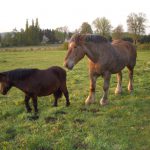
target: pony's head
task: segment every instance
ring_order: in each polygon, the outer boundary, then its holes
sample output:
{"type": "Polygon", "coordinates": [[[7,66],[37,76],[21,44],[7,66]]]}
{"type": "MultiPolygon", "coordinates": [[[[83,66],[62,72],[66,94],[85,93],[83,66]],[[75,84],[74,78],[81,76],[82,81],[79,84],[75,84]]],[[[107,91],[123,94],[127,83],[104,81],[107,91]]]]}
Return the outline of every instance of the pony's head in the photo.
{"type": "Polygon", "coordinates": [[[64,61],[64,66],[68,68],[69,69],[73,69],[74,65],[78,63],[85,55],[85,54],[83,46],[84,40],[84,36],[80,34],[76,34],[72,36],[70,40],[68,45],[68,49],[67,54],[64,61]]]}
{"type": "Polygon", "coordinates": [[[0,92],[1,94],[6,95],[8,91],[9,91],[12,86],[11,82],[9,80],[5,74],[1,73],[0,74],[0,92]]]}

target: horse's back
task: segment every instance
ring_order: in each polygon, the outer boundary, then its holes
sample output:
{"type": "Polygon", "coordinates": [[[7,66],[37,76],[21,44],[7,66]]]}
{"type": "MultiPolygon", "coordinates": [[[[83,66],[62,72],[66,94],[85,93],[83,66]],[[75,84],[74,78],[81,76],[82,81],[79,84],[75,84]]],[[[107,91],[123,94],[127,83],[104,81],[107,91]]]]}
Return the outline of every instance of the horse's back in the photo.
{"type": "Polygon", "coordinates": [[[122,54],[122,56],[127,58],[129,63],[128,65],[132,67],[134,67],[136,62],[137,52],[136,54],[136,49],[132,43],[127,41],[121,40],[114,40],[112,43],[112,45],[115,49],[120,55],[121,56],[122,54]]]}

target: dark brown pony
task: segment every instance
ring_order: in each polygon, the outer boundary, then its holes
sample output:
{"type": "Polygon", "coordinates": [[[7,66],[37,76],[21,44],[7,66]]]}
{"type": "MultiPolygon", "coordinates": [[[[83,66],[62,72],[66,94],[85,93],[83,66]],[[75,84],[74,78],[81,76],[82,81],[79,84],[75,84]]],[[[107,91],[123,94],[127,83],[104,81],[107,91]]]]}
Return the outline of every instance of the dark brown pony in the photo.
{"type": "Polygon", "coordinates": [[[90,92],[88,97],[85,102],[86,104],[90,104],[94,102],[95,100],[95,90],[97,77],[102,76],[104,80],[103,90],[104,92],[103,96],[100,102],[101,105],[106,105],[108,102],[108,92],[111,75],[112,74],[116,74],[117,72],[117,79],[118,81],[117,86],[115,92],[116,94],[122,92],[122,74],[121,72],[124,67],[127,67],[129,71],[129,79],[128,90],[131,92],[133,89],[133,70],[136,63],[136,50],[133,45],[129,42],[121,40],[116,40],[111,43],[105,38],[99,35],[86,34],[76,34],[71,37],[69,44],[68,51],[64,61],[64,64],[68,69],[72,69],[76,63],[77,64],[85,55],[88,57],[89,61],[89,65],[90,85],[90,92]]]}
{"type": "Polygon", "coordinates": [[[31,97],[32,99],[35,112],[38,112],[37,103],[37,97],[51,95],[49,94],[53,94],[55,99],[54,104],[54,106],[57,106],[57,100],[62,96],[62,92],[63,93],[66,99],[66,106],[68,106],[70,105],[68,92],[66,84],[66,71],[60,67],[56,66],[54,66],[45,70],[33,69],[18,69],[0,73],[0,92],[4,95],[8,94],[6,93],[12,88],[10,87],[15,87],[21,90],[25,93],[25,103],[27,111],[27,112],[31,112],[31,108],[29,105],[29,101],[31,97]]]}

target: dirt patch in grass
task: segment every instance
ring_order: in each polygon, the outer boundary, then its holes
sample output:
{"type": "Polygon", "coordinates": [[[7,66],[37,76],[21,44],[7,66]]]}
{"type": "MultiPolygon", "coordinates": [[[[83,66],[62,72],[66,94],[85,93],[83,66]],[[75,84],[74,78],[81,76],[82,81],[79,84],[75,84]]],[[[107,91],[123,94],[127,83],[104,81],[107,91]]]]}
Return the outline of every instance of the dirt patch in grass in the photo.
{"type": "Polygon", "coordinates": [[[96,113],[100,111],[99,109],[94,108],[90,109],[84,108],[80,108],[80,111],[83,112],[85,111],[90,112],[96,113]]]}
{"type": "Polygon", "coordinates": [[[50,117],[46,117],[45,120],[46,123],[53,123],[57,122],[57,118],[49,116],[50,117]]]}
{"type": "Polygon", "coordinates": [[[34,116],[30,116],[26,117],[31,121],[34,121],[40,118],[39,117],[38,115],[32,115],[34,116]]]}
{"type": "Polygon", "coordinates": [[[82,124],[86,121],[85,120],[77,118],[78,119],[74,119],[74,123],[81,124],[82,124]]]}
{"type": "Polygon", "coordinates": [[[61,111],[57,111],[53,114],[58,115],[66,115],[67,113],[68,112],[61,111]]]}

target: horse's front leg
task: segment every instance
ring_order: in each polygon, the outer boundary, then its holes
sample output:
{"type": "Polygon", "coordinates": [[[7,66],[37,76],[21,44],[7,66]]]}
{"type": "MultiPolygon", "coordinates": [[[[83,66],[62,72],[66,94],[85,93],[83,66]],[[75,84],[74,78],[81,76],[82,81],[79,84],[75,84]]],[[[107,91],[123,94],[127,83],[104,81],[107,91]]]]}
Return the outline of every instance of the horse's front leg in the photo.
{"type": "Polygon", "coordinates": [[[91,74],[90,75],[90,90],[89,95],[86,100],[85,103],[87,105],[91,104],[95,102],[95,92],[96,84],[97,76],[95,76],[91,74]]]}
{"type": "Polygon", "coordinates": [[[100,100],[100,104],[103,106],[108,104],[108,93],[110,81],[111,75],[111,73],[107,72],[105,72],[103,76],[104,80],[103,89],[103,93],[104,91],[102,99],[100,100]]]}
{"type": "Polygon", "coordinates": [[[29,104],[30,96],[26,95],[25,96],[25,100],[24,98],[26,109],[28,113],[32,111],[32,110],[29,104]]]}

